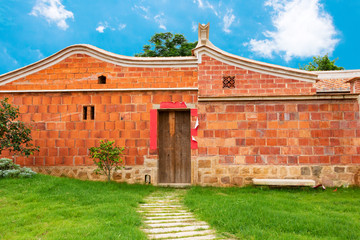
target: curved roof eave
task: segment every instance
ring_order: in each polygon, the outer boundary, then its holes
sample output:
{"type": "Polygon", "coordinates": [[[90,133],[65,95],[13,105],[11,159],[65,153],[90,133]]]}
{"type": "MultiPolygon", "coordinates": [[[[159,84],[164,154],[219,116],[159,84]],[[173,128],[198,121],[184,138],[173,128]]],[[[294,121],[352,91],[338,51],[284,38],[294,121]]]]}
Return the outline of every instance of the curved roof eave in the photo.
{"type": "Polygon", "coordinates": [[[226,52],[218,48],[211,44],[212,45],[203,45],[196,47],[193,51],[194,55],[198,57],[200,64],[201,60],[201,56],[205,53],[214,58],[218,60],[234,66],[240,67],[245,69],[276,76],[285,78],[289,78],[301,81],[310,82],[315,83],[318,79],[318,74],[314,73],[308,71],[281,66],[273,64],[266,63],[242,57],[226,52]]]}
{"type": "Polygon", "coordinates": [[[349,79],[353,78],[358,77],[360,76],[360,69],[355,69],[353,70],[342,70],[324,71],[314,71],[318,76],[319,79],[349,79]]]}
{"type": "Polygon", "coordinates": [[[0,85],[3,85],[7,83],[18,79],[34,73],[49,67],[58,63],[68,57],[74,54],[85,54],[103,61],[127,67],[152,67],[156,68],[173,67],[197,67],[197,58],[193,56],[187,57],[135,57],[125,56],[113,53],[107,51],[88,44],[76,44],[65,48],[54,54],[50,56],[31,64],[4,74],[0,75],[0,85]]]}

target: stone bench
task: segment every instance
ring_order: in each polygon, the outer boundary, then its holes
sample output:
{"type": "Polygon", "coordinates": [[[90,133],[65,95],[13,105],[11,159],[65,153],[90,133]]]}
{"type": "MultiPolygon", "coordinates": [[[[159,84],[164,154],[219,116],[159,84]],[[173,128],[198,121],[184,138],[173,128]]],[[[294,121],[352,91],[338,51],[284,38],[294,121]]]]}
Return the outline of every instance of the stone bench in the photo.
{"type": "Polygon", "coordinates": [[[278,186],[315,186],[315,182],[314,180],[306,179],[252,179],[254,185],[259,185],[278,186]]]}

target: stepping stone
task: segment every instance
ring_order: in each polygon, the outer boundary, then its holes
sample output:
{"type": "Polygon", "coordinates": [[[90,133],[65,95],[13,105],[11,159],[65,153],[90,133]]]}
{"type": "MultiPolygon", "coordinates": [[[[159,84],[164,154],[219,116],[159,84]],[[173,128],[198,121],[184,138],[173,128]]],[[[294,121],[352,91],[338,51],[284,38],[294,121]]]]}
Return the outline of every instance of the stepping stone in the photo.
{"type": "Polygon", "coordinates": [[[155,228],[162,227],[164,228],[167,227],[186,226],[202,226],[207,224],[204,222],[197,222],[193,221],[189,222],[184,221],[180,221],[178,222],[172,222],[154,223],[148,223],[147,226],[155,228]]]}
{"type": "Polygon", "coordinates": [[[193,215],[190,213],[185,212],[183,213],[174,212],[158,213],[151,213],[151,212],[146,215],[150,216],[148,215],[155,216],[176,216],[174,215],[180,216],[184,216],[193,215]]]}
{"type": "Polygon", "coordinates": [[[181,219],[175,218],[177,219],[173,219],[159,220],[146,220],[143,222],[148,223],[154,223],[154,224],[156,223],[177,222],[187,223],[196,221],[196,219],[195,218],[191,218],[181,219]]]}
{"type": "Polygon", "coordinates": [[[209,225],[205,222],[196,220],[191,212],[180,202],[181,195],[178,191],[170,193],[170,195],[162,197],[157,197],[155,192],[152,196],[145,198],[145,203],[140,205],[138,212],[142,214],[144,218],[144,223],[147,224],[143,227],[143,231],[147,234],[149,239],[182,239],[191,240],[214,239],[220,239],[214,230],[211,230],[209,225]]]}
{"type": "Polygon", "coordinates": [[[194,231],[204,230],[209,229],[209,226],[205,225],[201,225],[197,226],[191,226],[177,227],[159,228],[144,229],[144,232],[149,233],[166,233],[173,232],[173,233],[177,232],[194,231]]]}
{"type": "MultiPolygon", "coordinates": [[[[188,238],[189,237],[183,238],[176,238],[176,240],[202,240],[219,239],[219,238],[213,235],[207,235],[205,236],[200,236],[188,238]]],[[[168,240],[170,240],[169,238],[168,240]]]]}
{"type": "MultiPolygon", "coordinates": [[[[179,219],[179,216],[158,216],[154,217],[144,217],[148,220],[157,219],[179,219]]],[[[182,216],[181,219],[189,218],[193,218],[193,216],[182,216]]]]}
{"type": "Polygon", "coordinates": [[[182,232],[172,233],[154,234],[147,235],[152,239],[170,238],[185,237],[192,237],[188,239],[192,239],[193,236],[205,236],[203,235],[209,236],[207,235],[213,236],[214,232],[213,230],[205,230],[201,231],[196,231],[182,232]]]}

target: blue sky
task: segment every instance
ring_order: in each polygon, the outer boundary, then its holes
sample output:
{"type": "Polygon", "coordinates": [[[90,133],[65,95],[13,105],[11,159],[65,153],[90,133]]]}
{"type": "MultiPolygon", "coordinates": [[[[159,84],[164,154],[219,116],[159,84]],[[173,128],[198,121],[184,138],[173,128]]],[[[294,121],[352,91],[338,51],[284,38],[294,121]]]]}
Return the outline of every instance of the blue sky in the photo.
{"type": "Polygon", "coordinates": [[[0,74],[28,65],[52,54],[72,44],[87,43],[118,54],[132,56],[140,51],[154,33],[163,32],[182,33],[191,41],[197,41],[197,23],[210,23],[210,39],[214,45],[226,51],[240,56],[257,60],[296,68],[312,60],[312,56],[322,55],[328,53],[331,58],[338,58],[337,65],[350,69],[360,69],[360,46],[359,42],[360,36],[360,0],[224,0],[220,1],[206,0],[92,0],[0,0],[0,74]]]}

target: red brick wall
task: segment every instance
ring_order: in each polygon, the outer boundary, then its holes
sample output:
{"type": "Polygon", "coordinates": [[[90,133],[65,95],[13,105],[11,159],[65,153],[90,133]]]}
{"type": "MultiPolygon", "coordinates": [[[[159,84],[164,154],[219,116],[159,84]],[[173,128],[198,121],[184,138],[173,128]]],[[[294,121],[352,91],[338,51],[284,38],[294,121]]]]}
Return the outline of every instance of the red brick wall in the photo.
{"type": "Polygon", "coordinates": [[[90,89],[123,88],[152,88],[197,87],[197,68],[151,68],[129,67],[124,67],[110,63],[104,62],[95,58],[82,54],[75,54],[50,67],[12,82],[0,87],[3,90],[13,90],[66,89],[90,89]],[[103,75],[107,77],[107,84],[98,84],[98,76],[103,75]]]}
{"type": "Polygon", "coordinates": [[[316,90],[313,83],[305,82],[291,79],[287,79],[266,74],[264,74],[252,71],[229,65],[214,59],[206,55],[203,55],[201,64],[199,64],[199,96],[205,97],[218,96],[244,96],[267,95],[307,95],[316,94],[316,90]],[[235,88],[233,89],[223,88],[223,76],[235,76],[235,88]]]}
{"type": "Polygon", "coordinates": [[[20,120],[34,125],[32,133],[35,145],[40,146],[40,152],[29,158],[17,157],[16,163],[29,166],[47,166],[60,165],[70,166],[93,165],[92,161],[87,157],[89,148],[98,144],[100,139],[115,140],[117,145],[126,147],[124,158],[126,165],[142,165],[145,157],[158,153],[149,151],[150,129],[150,110],[157,104],[164,102],[176,102],[197,103],[197,91],[148,91],[146,92],[100,92],[68,93],[44,93],[10,94],[0,96],[1,100],[6,95],[14,105],[20,106],[20,120]],[[95,120],[83,120],[83,105],[93,105],[95,109],[95,120]]]}
{"type": "Polygon", "coordinates": [[[328,101],[313,101],[309,102],[301,101],[283,102],[247,102],[231,103],[227,102],[209,103],[200,103],[198,107],[200,123],[198,132],[199,146],[199,156],[220,156],[220,164],[280,164],[287,165],[308,164],[360,164],[360,136],[359,107],[356,100],[328,101]]]}

